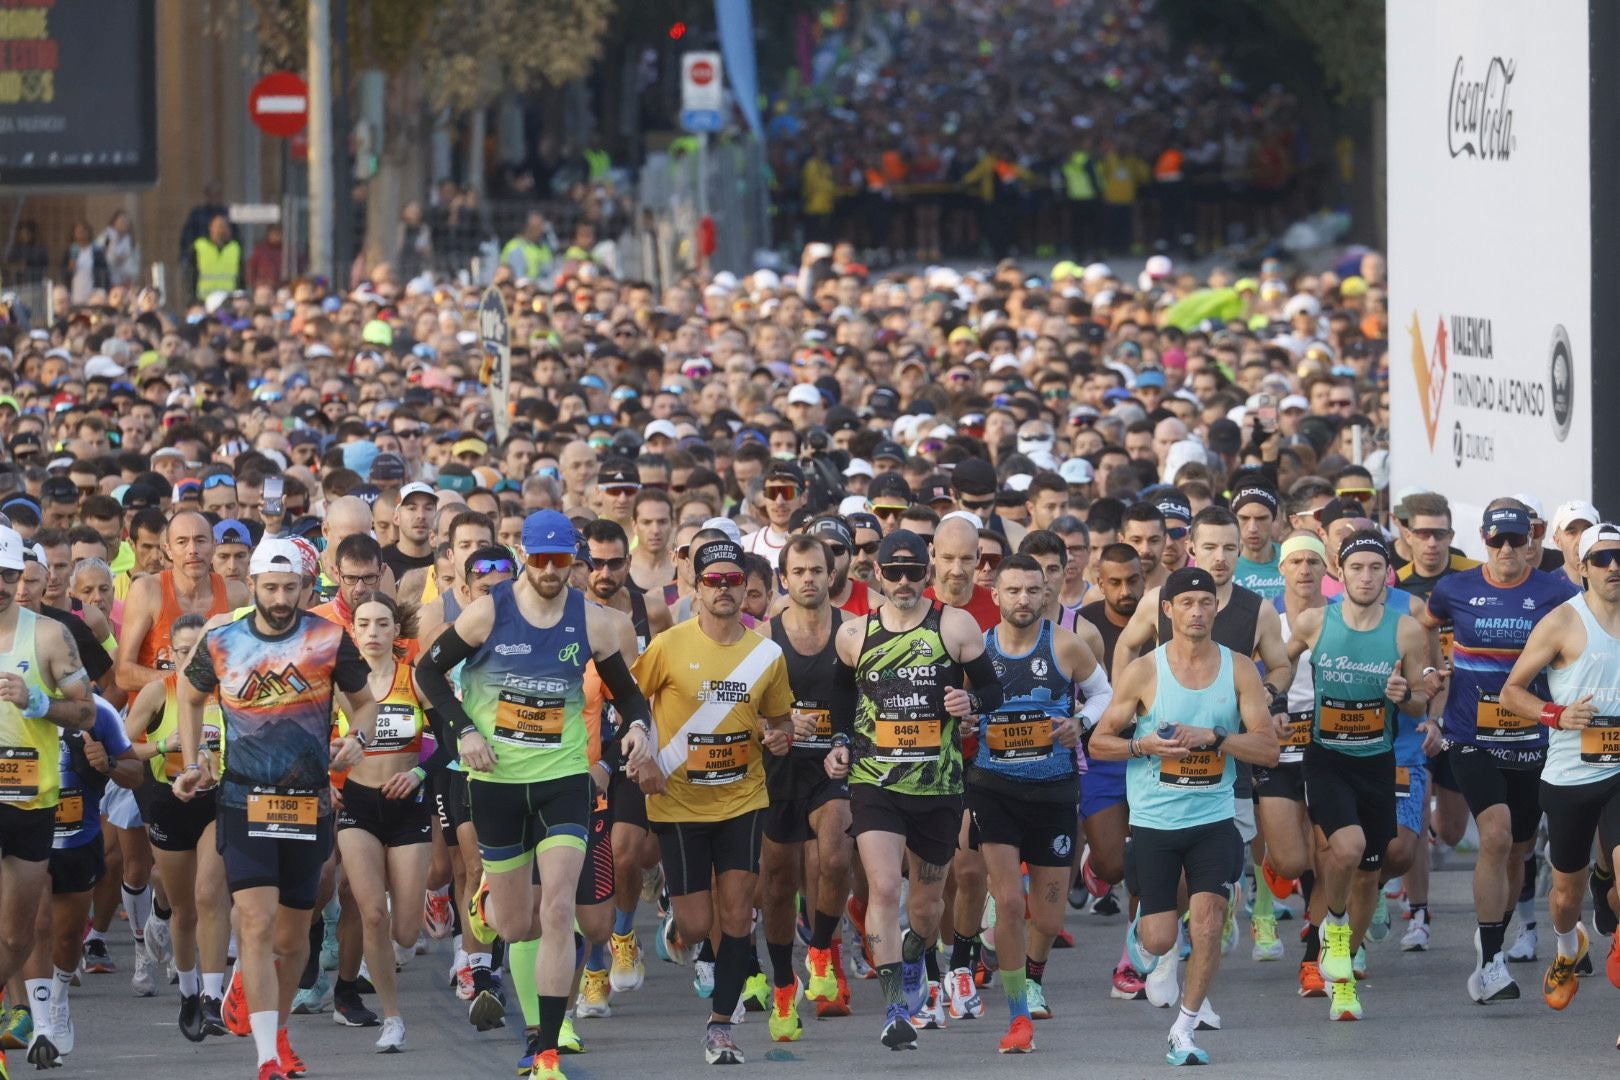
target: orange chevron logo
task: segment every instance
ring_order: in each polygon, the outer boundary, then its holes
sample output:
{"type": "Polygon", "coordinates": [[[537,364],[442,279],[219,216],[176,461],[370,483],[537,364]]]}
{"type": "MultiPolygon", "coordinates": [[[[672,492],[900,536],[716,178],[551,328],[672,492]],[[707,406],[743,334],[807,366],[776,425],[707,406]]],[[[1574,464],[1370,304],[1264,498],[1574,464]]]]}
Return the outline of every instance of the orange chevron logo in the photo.
{"type": "Polygon", "coordinates": [[[1411,356],[1419,399],[1422,405],[1429,445],[1433,449],[1438,428],[1445,390],[1445,380],[1448,364],[1448,337],[1444,316],[1438,318],[1432,349],[1425,348],[1418,314],[1414,311],[1407,329],[1411,340],[1411,356]]]}

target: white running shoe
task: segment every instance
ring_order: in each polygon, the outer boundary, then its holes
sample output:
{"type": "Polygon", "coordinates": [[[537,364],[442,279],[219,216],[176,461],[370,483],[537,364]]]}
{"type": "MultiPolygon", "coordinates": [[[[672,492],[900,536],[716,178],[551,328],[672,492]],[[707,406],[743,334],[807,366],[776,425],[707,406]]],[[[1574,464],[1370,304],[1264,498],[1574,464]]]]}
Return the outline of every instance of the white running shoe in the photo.
{"type": "Polygon", "coordinates": [[[1520,995],[1519,988],[1507,969],[1502,953],[1498,952],[1488,961],[1484,960],[1479,932],[1476,928],[1474,940],[1476,959],[1476,968],[1469,976],[1467,986],[1470,997],[1478,1004],[1517,999],[1520,995]]]}
{"type": "Polygon", "coordinates": [[[1419,911],[1413,914],[1408,927],[1401,940],[1401,947],[1403,951],[1426,951],[1429,946],[1430,930],[1426,912],[1419,911]]]}
{"type": "Polygon", "coordinates": [[[405,1048],[405,1029],[402,1017],[392,1016],[383,1018],[381,1034],[375,1044],[377,1053],[399,1053],[405,1048]]]}
{"type": "Polygon", "coordinates": [[[1518,936],[1511,945],[1504,951],[1505,960],[1512,963],[1533,962],[1536,958],[1538,939],[1536,927],[1521,927],[1518,936]]]}
{"type": "Polygon", "coordinates": [[[1180,997],[1179,976],[1180,960],[1178,950],[1172,949],[1169,953],[1161,957],[1151,973],[1147,975],[1144,983],[1147,1000],[1156,1007],[1169,1008],[1175,1005],[1180,997]]]}

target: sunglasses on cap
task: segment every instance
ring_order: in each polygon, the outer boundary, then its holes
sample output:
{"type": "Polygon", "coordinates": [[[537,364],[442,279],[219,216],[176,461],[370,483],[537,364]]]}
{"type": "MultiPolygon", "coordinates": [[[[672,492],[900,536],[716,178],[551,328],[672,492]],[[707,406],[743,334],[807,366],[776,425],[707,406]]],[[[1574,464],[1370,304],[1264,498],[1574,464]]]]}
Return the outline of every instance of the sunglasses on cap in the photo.
{"type": "Polygon", "coordinates": [[[556,569],[567,569],[575,562],[574,554],[562,552],[554,552],[550,553],[539,553],[528,555],[527,564],[536,569],[548,567],[556,569]]]}
{"type": "Polygon", "coordinates": [[[698,580],[704,585],[711,588],[731,588],[740,587],[746,578],[742,571],[728,571],[726,572],[707,572],[699,575],[698,580]]]}
{"type": "Polygon", "coordinates": [[[210,475],[202,481],[202,487],[206,490],[224,486],[236,488],[236,481],[232,475],[220,473],[210,475]]]}
{"type": "Polygon", "coordinates": [[[472,562],[470,570],[473,575],[483,576],[496,573],[515,573],[515,562],[510,559],[485,559],[472,562]]]}
{"type": "Polygon", "coordinates": [[[891,582],[897,582],[903,580],[915,583],[922,581],[927,574],[929,566],[925,563],[901,562],[880,565],[879,570],[884,579],[891,582]]]}
{"type": "Polygon", "coordinates": [[[617,573],[623,570],[629,561],[628,556],[602,559],[592,559],[594,569],[617,573]]]}
{"type": "Polygon", "coordinates": [[[1515,549],[1526,546],[1529,542],[1530,538],[1526,535],[1510,533],[1502,533],[1485,539],[1486,546],[1494,550],[1500,550],[1504,545],[1515,549]]]}
{"type": "Polygon", "coordinates": [[[771,484],[764,487],[764,496],[767,501],[776,501],[780,500],[791,501],[799,495],[799,487],[794,484],[771,484]]]}

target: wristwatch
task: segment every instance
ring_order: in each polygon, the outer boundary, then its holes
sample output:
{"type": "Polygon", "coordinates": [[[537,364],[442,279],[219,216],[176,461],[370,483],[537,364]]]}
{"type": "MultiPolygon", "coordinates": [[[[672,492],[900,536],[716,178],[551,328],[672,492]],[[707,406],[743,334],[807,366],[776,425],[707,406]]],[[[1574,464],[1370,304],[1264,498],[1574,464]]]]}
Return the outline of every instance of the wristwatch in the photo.
{"type": "Polygon", "coordinates": [[[363,731],[357,730],[350,733],[364,750],[367,746],[367,740],[363,731]]]}
{"type": "Polygon", "coordinates": [[[1208,748],[1212,751],[1218,752],[1230,733],[1224,727],[1218,726],[1213,729],[1214,739],[1208,748]]]}

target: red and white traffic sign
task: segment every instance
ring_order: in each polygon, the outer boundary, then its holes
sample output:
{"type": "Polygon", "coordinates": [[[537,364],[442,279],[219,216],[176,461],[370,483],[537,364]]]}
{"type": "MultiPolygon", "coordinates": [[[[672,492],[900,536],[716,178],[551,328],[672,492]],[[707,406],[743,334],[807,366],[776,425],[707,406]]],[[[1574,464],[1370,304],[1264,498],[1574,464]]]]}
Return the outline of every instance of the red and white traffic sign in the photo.
{"type": "Polygon", "coordinates": [[[701,87],[706,86],[714,79],[714,70],[712,64],[706,60],[696,60],[691,64],[690,77],[695,85],[701,87]]]}
{"type": "Polygon", "coordinates": [[[682,56],[682,110],[687,111],[710,111],[718,113],[723,108],[722,71],[720,53],[713,51],[691,51],[682,56]]]}
{"type": "Polygon", "coordinates": [[[305,82],[299,75],[289,72],[277,72],[265,76],[252,88],[249,98],[249,109],[252,122],[267,135],[286,138],[296,135],[308,125],[308,91],[305,82]]]}

